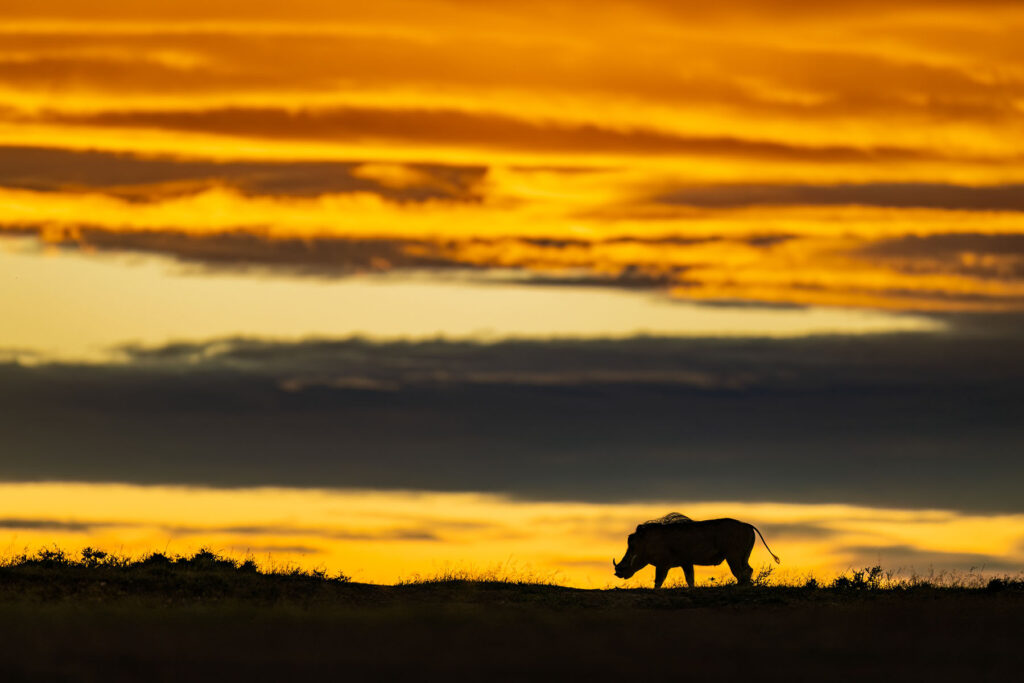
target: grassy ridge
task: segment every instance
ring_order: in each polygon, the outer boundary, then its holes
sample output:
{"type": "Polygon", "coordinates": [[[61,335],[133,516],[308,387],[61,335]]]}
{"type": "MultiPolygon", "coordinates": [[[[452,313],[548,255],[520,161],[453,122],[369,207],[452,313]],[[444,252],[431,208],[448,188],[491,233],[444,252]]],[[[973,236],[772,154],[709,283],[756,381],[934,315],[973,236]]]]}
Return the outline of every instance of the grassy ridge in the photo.
{"type": "Polygon", "coordinates": [[[876,566],[849,572],[824,582],[810,577],[801,584],[774,583],[769,567],[761,571],[749,586],[703,586],[693,589],[578,589],[561,586],[529,574],[518,573],[451,571],[390,586],[353,583],[348,576],[319,569],[301,569],[291,565],[262,567],[251,559],[238,561],[204,549],[191,556],[167,556],[158,552],[137,559],[85,548],[77,558],[57,548],[40,550],[34,555],[22,554],[0,562],[0,601],[35,601],[154,599],[171,605],[213,600],[239,600],[262,604],[283,602],[297,604],[389,604],[434,595],[446,602],[461,597],[472,602],[500,595],[502,601],[554,606],[570,605],[596,607],[653,606],[692,607],[755,604],[833,603],[905,596],[980,595],[1024,595],[1024,577],[982,578],[976,575],[949,575],[936,580],[921,578],[898,578],[876,566]]]}
{"type": "Polygon", "coordinates": [[[649,677],[784,680],[1014,680],[1020,669],[1019,644],[1024,637],[1024,581],[1015,578],[937,583],[895,580],[874,567],[828,581],[779,586],[763,573],[758,585],[663,589],[584,590],[550,584],[528,576],[477,576],[459,572],[388,586],[354,583],[344,576],[287,567],[267,568],[202,551],[190,557],[150,556],[132,560],[88,550],[75,559],[56,549],[12,558],[0,565],[0,680],[151,681],[210,680],[488,680],[634,680],[649,677]]]}

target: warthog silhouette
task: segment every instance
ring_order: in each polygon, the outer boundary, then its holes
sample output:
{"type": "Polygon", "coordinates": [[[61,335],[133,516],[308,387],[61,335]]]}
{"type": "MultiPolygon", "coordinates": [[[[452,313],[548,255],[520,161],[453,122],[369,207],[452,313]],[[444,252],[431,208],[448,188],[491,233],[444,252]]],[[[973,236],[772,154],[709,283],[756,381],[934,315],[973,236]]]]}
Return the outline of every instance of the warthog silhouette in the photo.
{"type": "Polygon", "coordinates": [[[619,563],[612,559],[616,577],[627,579],[649,564],[656,567],[654,587],[661,588],[671,567],[682,567],[688,587],[694,587],[694,565],[713,566],[725,561],[740,585],[749,583],[753,571],[748,562],[755,541],[754,534],[755,530],[777,564],[781,561],[770,549],[758,529],[752,525],[729,518],[700,521],[694,521],[681,514],[673,512],[659,519],[647,521],[639,525],[634,533],[628,536],[626,554],[619,563]]]}

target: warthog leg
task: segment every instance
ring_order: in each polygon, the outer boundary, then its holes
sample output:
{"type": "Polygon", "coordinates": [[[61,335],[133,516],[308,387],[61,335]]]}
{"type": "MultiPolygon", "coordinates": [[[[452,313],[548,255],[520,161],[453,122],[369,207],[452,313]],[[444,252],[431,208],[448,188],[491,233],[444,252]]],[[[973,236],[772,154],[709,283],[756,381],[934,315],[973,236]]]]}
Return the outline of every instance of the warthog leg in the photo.
{"type": "Polygon", "coordinates": [[[731,571],[736,578],[738,583],[742,585],[746,584],[750,582],[753,571],[752,567],[748,563],[746,558],[726,558],[731,571]]]}
{"type": "Polygon", "coordinates": [[[654,588],[660,588],[664,582],[667,576],[670,567],[666,566],[657,566],[656,568],[654,588]]]}
{"type": "Polygon", "coordinates": [[[687,584],[689,588],[693,588],[695,586],[694,569],[692,564],[682,566],[687,584]]]}

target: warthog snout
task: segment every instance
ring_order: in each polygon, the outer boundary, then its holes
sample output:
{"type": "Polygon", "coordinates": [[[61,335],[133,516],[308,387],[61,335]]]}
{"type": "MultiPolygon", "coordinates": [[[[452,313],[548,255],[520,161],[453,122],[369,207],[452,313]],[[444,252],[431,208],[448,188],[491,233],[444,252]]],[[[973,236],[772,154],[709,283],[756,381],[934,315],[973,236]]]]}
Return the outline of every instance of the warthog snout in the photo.
{"type": "Polygon", "coordinates": [[[636,563],[636,557],[627,553],[621,562],[616,563],[613,557],[612,562],[615,576],[623,579],[627,579],[633,576],[636,572],[637,568],[633,567],[636,563]]]}

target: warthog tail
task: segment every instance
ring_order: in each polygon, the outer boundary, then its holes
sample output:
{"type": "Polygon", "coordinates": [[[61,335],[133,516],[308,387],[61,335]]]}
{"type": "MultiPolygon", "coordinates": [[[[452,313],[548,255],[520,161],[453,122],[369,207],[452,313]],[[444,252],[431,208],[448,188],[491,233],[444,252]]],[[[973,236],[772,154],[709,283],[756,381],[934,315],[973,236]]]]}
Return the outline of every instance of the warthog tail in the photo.
{"type": "Polygon", "coordinates": [[[770,549],[766,542],[761,533],[756,526],[750,525],[755,530],[765,546],[768,551],[772,556],[777,564],[781,562],[779,557],[774,554],[770,549]]]}

